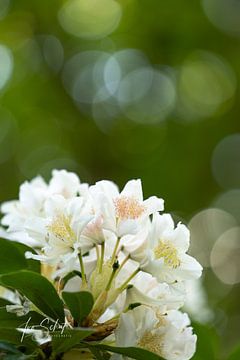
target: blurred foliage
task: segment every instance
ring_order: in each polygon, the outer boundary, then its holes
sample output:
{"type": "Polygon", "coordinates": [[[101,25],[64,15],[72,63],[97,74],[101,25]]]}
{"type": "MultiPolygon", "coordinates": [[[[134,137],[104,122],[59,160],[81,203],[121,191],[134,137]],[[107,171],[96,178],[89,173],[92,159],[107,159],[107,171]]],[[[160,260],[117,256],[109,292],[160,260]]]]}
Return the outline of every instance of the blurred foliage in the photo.
{"type": "MultiPolygon", "coordinates": [[[[0,201],[15,198],[18,192],[18,186],[25,180],[40,174],[48,178],[53,167],[77,171],[82,181],[91,182],[104,178],[113,180],[121,186],[130,178],[142,178],[146,197],[153,194],[166,198],[166,210],[173,212],[176,218],[188,222],[195,213],[212,205],[216,196],[224,191],[213,176],[211,166],[213,150],[224,137],[240,132],[238,90],[237,84],[240,76],[239,38],[217,27],[209,20],[200,1],[118,0],[123,12],[120,20],[116,8],[111,10],[119,23],[108,25],[114,27],[111,33],[97,37],[94,31],[98,29],[106,32],[111,30],[95,23],[99,17],[93,19],[92,29],[89,24],[76,23],[63,29],[64,22],[59,21],[59,11],[68,1],[0,0],[0,43],[4,48],[0,48],[0,201]],[[131,120],[126,112],[120,110],[114,118],[109,117],[106,127],[103,118],[96,118],[91,108],[73,100],[65,86],[63,76],[65,65],[75,54],[91,51],[100,51],[112,54],[122,49],[136,49],[141,51],[151,64],[170,73],[176,88],[176,99],[174,107],[162,121],[149,122],[145,119],[141,122],[131,120]],[[183,110],[178,105],[184,94],[192,101],[183,110]],[[85,25],[90,33],[88,37],[74,35],[70,32],[83,31],[85,25]],[[217,58],[206,55],[198,55],[199,50],[212,54],[217,58]],[[200,79],[195,78],[195,69],[200,69],[200,79]],[[183,64],[190,73],[180,72],[183,64]],[[6,52],[6,47],[12,55],[6,52]]],[[[222,343],[220,353],[225,357],[238,341],[240,332],[239,285],[224,285],[210,269],[206,269],[205,284],[208,291],[209,301],[216,315],[208,330],[197,326],[200,338],[199,351],[195,359],[218,359],[215,350],[215,336],[210,335],[215,328],[222,343]]],[[[240,10],[236,8],[235,15],[240,14],[240,10]]],[[[100,16],[105,9],[99,9],[100,16]]],[[[240,358],[233,355],[230,359],[240,358]]],[[[240,184],[233,183],[239,189],[240,184]]],[[[235,154],[240,151],[237,146],[235,154]]],[[[221,0],[219,7],[225,2],[221,0]]]]}

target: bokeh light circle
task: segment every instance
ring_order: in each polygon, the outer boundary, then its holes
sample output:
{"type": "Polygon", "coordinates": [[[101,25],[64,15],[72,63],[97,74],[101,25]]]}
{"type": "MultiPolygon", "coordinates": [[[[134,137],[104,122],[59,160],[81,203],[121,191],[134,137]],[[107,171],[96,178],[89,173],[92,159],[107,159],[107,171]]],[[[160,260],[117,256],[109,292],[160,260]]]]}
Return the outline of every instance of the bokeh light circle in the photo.
{"type": "MultiPolygon", "coordinates": [[[[123,101],[124,97],[121,94],[120,90],[118,94],[118,100],[122,110],[126,117],[138,123],[148,123],[153,124],[165,120],[172,110],[175,104],[176,94],[174,82],[170,76],[162,71],[148,67],[149,68],[141,68],[134,71],[124,78],[122,87],[122,94],[128,94],[128,98],[130,98],[132,102],[123,101]]],[[[121,84],[120,89],[121,91],[121,84]]]]}
{"type": "Polygon", "coordinates": [[[227,230],[237,225],[235,218],[232,215],[225,211],[217,208],[210,208],[201,211],[194,216],[189,223],[189,227],[191,234],[190,253],[199,260],[200,263],[205,267],[210,267],[210,255],[212,248],[214,244],[221,235],[227,230]]]}
{"type": "Polygon", "coordinates": [[[101,38],[105,37],[111,33],[118,27],[122,14],[122,8],[118,1],[114,0],[67,0],[58,12],[58,18],[61,25],[65,31],[75,36],[86,39],[91,40],[101,39],[101,38]]]}
{"type": "Polygon", "coordinates": [[[110,95],[105,89],[104,71],[105,63],[109,57],[109,53],[98,51],[85,51],[75,55],[65,64],[62,76],[63,81],[64,85],[68,92],[71,97],[77,102],[85,104],[91,104],[95,101],[102,101],[109,97],[110,95]],[[97,99],[96,97],[97,93],[98,95],[97,99]]]}
{"type": "Polygon", "coordinates": [[[213,270],[215,274],[223,283],[232,285],[236,284],[240,282],[240,227],[235,227],[228,230],[223,234],[219,238],[215,244],[212,250],[211,255],[211,265],[213,270]]]}
{"type": "Polygon", "coordinates": [[[224,59],[217,55],[206,51],[196,51],[188,56],[180,69],[180,72],[178,78],[178,93],[179,95],[178,110],[182,118],[192,120],[199,119],[214,115],[215,113],[225,109],[224,105],[226,106],[228,101],[232,99],[235,93],[237,83],[236,76],[229,64],[224,59]]]}
{"type": "Polygon", "coordinates": [[[240,188],[240,134],[234,134],[229,136],[228,136],[219,142],[214,150],[212,158],[212,170],[214,177],[219,184],[224,188],[240,188]]]}
{"type": "Polygon", "coordinates": [[[9,10],[10,6],[10,0],[0,0],[0,20],[2,20],[7,14],[9,10]]]}
{"type": "Polygon", "coordinates": [[[53,71],[57,73],[61,68],[63,64],[64,58],[64,52],[63,47],[59,39],[56,37],[52,35],[45,35],[43,41],[43,55],[45,60],[48,65],[53,71]]]}
{"type": "Polygon", "coordinates": [[[224,210],[231,214],[240,224],[240,189],[232,189],[221,194],[214,200],[213,205],[216,207],[224,210]]]}
{"type": "Polygon", "coordinates": [[[5,46],[0,44],[0,90],[3,89],[9,80],[12,74],[13,68],[13,59],[12,52],[5,46]]]}
{"type": "Polygon", "coordinates": [[[205,12],[210,21],[218,28],[232,35],[240,36],[240,5],[239,1],[233,0],[203,0],[202,4],[205,12]]]}

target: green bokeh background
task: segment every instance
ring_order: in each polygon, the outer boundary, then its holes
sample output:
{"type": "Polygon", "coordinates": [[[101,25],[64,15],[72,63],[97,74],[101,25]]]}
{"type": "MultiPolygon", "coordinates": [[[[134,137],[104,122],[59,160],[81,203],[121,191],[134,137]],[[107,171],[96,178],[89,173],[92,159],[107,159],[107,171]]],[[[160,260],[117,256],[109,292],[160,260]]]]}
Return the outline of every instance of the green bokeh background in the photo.
{"type": "MultiPolygon", "coordinates": [[[[136,0],[120,1],[123,8],[123,15],[120,24],[116,30],[106,38],[91,41],[79,38],[67,33],[58,23],[57,13],[64,1],[30,0],[12,0],[8,14],[0,21],[0,43],[11,49],[14,59],[14,70],[11,78],[0,94],[0,201],[17,198],[19,184],[39,174],[49,179],[52,168],[61,168],[76,171],[82,180],[92,183],[101,179],[110,179],[123,186],[126,181],[132,178],[142,178],[145,196],[156,195],[164,198],[167,211],[174,213],[175,217],[187,223],[196,212],[209,206],[214,199],[222,190],[212,175],[211,164],[212,154],[218,142],[230,134],[234,134],[240,132],[239,113],[239,89],[237,88],[231,103],[211,116],[197,121],[185,121],[172,112],[165,121],[154,124],[137,124],[120,114],[107,132],[103,132],[97,125],[92,117],[77,107],[64,88],[61,78],[61,70],[55,74],[44,60],[41,48],[41,35],[55,35],[63,45],[65,61],[76,53],[88,50],[114,51],[127,48],[139,49],[147,56],[152,64],[159,64],[178,68],[189,54],[198,49],[209,51],[223,57],[231,66],[235,73],[238,83],[240,79],[240,39],[217,29],[208,19],[199,0],[172,0],[168,1],[154,0],[136,0]],[[22,45],[29,40],[34,42],[34,51],[29,51],[22,45]]],[[[219,355],[198,353],[196,359],[219,359],[228,354],[240,339],[240,313],[239,306],[240,286],[236,285],[232,287],[222,284],[212,271],[207,270],[204,283],[208,291],[209,302],[216,312],[215,320],[210,325],[220,338],[221,348],[219,355]]],[[[207,330],[201,329],[200,333],[208,334],[207,330]]],[[[210,334],[206,341],[210,341],[210,334]]]]}

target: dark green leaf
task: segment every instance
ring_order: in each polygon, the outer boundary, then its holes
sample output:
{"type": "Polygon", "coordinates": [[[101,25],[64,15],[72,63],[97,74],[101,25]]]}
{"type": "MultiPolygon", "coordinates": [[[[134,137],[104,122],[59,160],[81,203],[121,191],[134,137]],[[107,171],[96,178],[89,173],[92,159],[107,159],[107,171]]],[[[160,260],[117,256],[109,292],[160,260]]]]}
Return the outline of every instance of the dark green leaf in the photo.
{"type": "Polygon", "coordinates": [[[44,319],[45,319],[43,316],[36,312],[30,311],[27,315],[23,316],[17,316],[16,314],[7,312],[5,308],[1,308],[0,311],[0,328],[12,328],[29,326],[39,326],[44,319]]]}
{"type": "Polygon", "coordinates": [[[192,359],[193,360],[204,360],[209,359],[214,360],[218,359],[218,336],[216,333],[215,329],[207,325],[203,325],[198,323],[193,323],[193,329],[197,336],[197,350],[195,354],[192,359]]]}
{"type": "Polygon", "coordinates": [[[5,355],[4,360],[34,360],[34,359],[36,360],[36,356],[35,355],[37,354],[33,355],[28,355],[21,353],[17,353],[19,354],[11,354],[5,355]]]}
{"type": "Polygon", "coordinates": [[[63,291],[62,296],[72,315],[74,319],[80,323],[90,312],[93,306],[94,301],[93,297],[91,293],[86,291],[82,291],[80,292],[64,292],[63,291]]]}
{"type": "MultiPolygon", "coordinates": [[[[127,356],[133,359],[142,360],[163,360],[161,357],[156,354],[155,354],[143,349],[134,347],[119,347],[104,345],[94,345],[94,347],[100,350],[105,350],[114,353],[116,353],[127,356]]],[[[93,345],[89,347],[91,351],[91,349],[93,345]]]]}
{"type": "Polygon", "coordinates": [[[111,356],[110,353],[109,353],[105,351],[100,350],[94,347],[91,347],[90,350],[94,356],[97,360],[109,360],[111,356]]]}
{"type": "Polygon", "coordinates": [[[3,239],[0,239],[0,274],[4,274],[28,268],[28,264],[27,261],[21,252],[11,241],[3,239]]]}
{"type": "Polygon", "coordinates": [[[5,299],[1,298],[0,299],[0,308],[5,307],[7,305],[11,305],[14,304],[9,301],[5,299]]]}
{"type": "Polygon", "coordinates": [[[0,341],[0,352],[3,351],[9,353],[15,354],[19,354],[19,350],[17,350],[16,346],[8,343],[6,342],[0,341]]]}
{"type": "Polygon", "coordinates": [[[70,330],[66,329],[60,332],[61,331],[51,333],[52,339],[52,346],[54,354],[58,354],[69,350],[79,343],[82,340],[91,334],[92,334],[93,330],[86,328],[77,328],[70,330]]]}
{"type": "Polygon", "coordinates": [[[22,270],[17,272],[3,275],[0,276],[0,283],[1,285],[10,287],[17,290],[21,293],[25,295],[35,306],[45,314],[51,318],[55,320],[64,321],[64,313],[63,304],[56,291],[52,284],[45,278],[37,273],[25,270],[22,270]]]}
{"type": "Polygon", "coordinates": [[[25,334],[23,337],[23,334],[15,329],[10,329],[0,328],[0,341],[5,343],[6,342],[15,345],[23,347],[23,346],[31,352],[36,349],[38,345],[37,344],[32,338],[32,336],[28,334],[29,335],[25,334]]]}
{"type": "Polygon", "coordinates": [[[239,360],[240,358],[240,345],[238,345],[237,348],[235,348],[228,358],[227,360],[239,360]]]}
{"type": "Polygon", "coordinates": [[[76,270],[73,271],[69,273],[64,277],[63,276],[62,283],[63,287],[65,286],[68,281],[77,276],[81,278],[82,278],[81,272],[80,272],[76,270]]]}
{"type": "MultiPolygon", "coordinates": [[[[41,272],[41,268],[40,261],[39,261],[32,259],[26,259],[28,267],[25,269],[27,269],[31,271],[39,273],[41,272]]],[[[14,245],[21,253],[24,257],[25,259],[25,254],[26,252],[30,252],[34,254],[37,254],[34,249],[24,244],[16,242],[12,242],[14,245]]]]}

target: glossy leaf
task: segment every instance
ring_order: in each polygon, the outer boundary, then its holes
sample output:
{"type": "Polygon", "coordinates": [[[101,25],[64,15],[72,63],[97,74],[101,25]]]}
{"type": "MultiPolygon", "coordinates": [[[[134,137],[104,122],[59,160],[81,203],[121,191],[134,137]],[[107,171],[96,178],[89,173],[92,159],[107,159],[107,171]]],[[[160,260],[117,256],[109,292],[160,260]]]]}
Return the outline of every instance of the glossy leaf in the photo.
{"type": "Polygon", "coordinates": [[[43,320],[44,322],[45,317],[36,312],[30,311],[27,315],[21,316],[17,316],[16,314],[7,312],[5,308],[0,308],[0,328],[15,328],[19,327],[32,326],[36,326],[40,325],[43,320]]]}
{"type": "Polygon", "coordinates": [[[25,295],[34,305],[46,315],[55,320],[64,321],[64,313],[63,304],[56,291],[52,284],[45,278],[37,273],[25,270],[21,270],[21,271],[0,276],[0,283],[1,285],[10,287],[17,290],[21,293],[25,295]]]}
{"type": "Polygon", "coordinates": [[[37,348],[38,344],[34,341],[33,341],[31,336],[25,334],[23,337],[23,334],[19,331],[15,329],[12,329],[0,328],[0,336],[1,342],[8,343],[19,346],[24,347],[30,352],[34,351],[37,348]]]}
{"type": "Polygon", "coordinates": [[[54,354],[58,354],[69,350],[80,343],[80,341],[84,339],[91,334],[92,334],[93,330],[86,328],[74,328],[76,329],[68,330],[66,329],[60,332],[61,331],[51,333],[52,339],[52,347],[54,354]]]}
{"type": "MultiPolygon", "coordinates": [[[[113,353],[117,353],[122,355],[127,356],[133,359],[142,360],[163,360],[161,357],[156,354],[155,354],[143,349],[134,347],[119,347],[104,345],[94,345],[94,347],[100,350],[105,350],[113,353]]],[[[91,350],[91,345],[90,348],[91,350]]]]}
{"type": "Polygon", "coordinates": [[[194,330],[194,334],[195,332],[197,336],[197,349],[195,354],[192,359],[193,360],[205,360],[207,359],[216,360],[219,358],[218,353],[218,336],[216,333],[215,329],[207,325],[203,325],[198,323],[193,323],[192,325],[194,330]]]}
{"type": "Polygon", "coordinates": [[[64,292],[63,291],[62,296],[72,315],[74,319],[80,323],[90,312],[93,306],[94,302],[94,301],[93,297],[91,293],[86,291],[82,291],[80,292],[64,292]]]}
{"type": "MultiPolygon", "coordinates": [[[[41,268],[40,261],[39,261],[32,259],[26,259],[28,265],[26,269],[30,270],[31,271],[39,273],[41,272],[41,268]]],[[[24,258],[25,258],[25,253],[27,252],[31,252],[35,254],[37,254],[34,249],[26,245],[21,243],[11,241],[13,242],[10,243],[13,243],[16,248],[20,251],[24,258]]]]}
{"type": "Polygon", "coordinates": [[[3,239],[0,238],[0,250],[1,248],[0,255],[0,274],[5,274],[11,272],[17,271],[23,269],[27,269],[28,265],[27,261],[21,252],[11,241],[3,239]]]}

